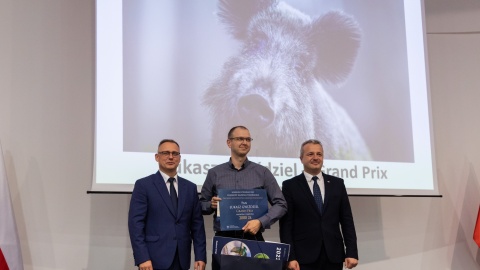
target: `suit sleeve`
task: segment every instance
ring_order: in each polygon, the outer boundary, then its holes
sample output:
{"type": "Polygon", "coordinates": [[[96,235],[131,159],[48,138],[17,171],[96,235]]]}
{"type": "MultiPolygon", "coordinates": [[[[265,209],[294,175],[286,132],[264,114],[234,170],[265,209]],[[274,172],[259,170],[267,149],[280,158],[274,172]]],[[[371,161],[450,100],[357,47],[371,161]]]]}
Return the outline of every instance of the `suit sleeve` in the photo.
{"type": "Polygon", "coordinates": [[[340,221],[345,247],[346,257],[350,258],[354,258],[358,259],[357,239],[356,234],[351,208],[345,186],[342,181],[342,204],[340,210],[340,221]]]}
{"type": "Polygon", "coordinates": [[[206,239],[204,223],[204,219],[203,219],[201,203],[200,203],[196,188],[196,184],[193,187],[193,194],[194,206],[191,223],[191,231],[193,242],[195,261],[200,261],[207,262],[206,255],[206,239]]]}
{"type": "Polygon", "coordinates": [[[293,200],[294,198],[292,193],[287,184],[284,182],[282,187],[282,191],[286,201],[288,208],[287,212],[281,219],[279,224],[280,230],[280,241],[290,245],[290,250],[289,261],[296,260],[295,247],[293,244],[293,224],[294,220],[295,210],[293,206],[293,200]]]}
{"type": "Polygon", "coordinates": [[[145,224],[147,212],[148,204],[147,194],[143,185],[141,181],[136,181],[132,194],[129,211],[128,218],[128,225],[130,238],[133,251],[134,261],[135,259],[135,265],[138,265],[151,259],[150,258],[146,245],[145,240],[145,224]]]}

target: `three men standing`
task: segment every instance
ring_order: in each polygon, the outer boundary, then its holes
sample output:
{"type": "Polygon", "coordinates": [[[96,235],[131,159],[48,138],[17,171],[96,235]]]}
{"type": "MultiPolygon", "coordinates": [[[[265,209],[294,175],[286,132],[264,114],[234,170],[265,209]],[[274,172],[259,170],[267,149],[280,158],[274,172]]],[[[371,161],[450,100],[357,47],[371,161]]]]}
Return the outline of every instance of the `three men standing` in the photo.
{"type": "MultiPolygon", "coordinates": [[[[171,270],[180,270],[189,269],[192,240],[195,254],[194,270],[205,270],[206,248],[205,231],[202,214],[214,214],[214,235],[228,237],[264,241],[262,232],[280,219],[280,242],[290,244],[290,255],[287,268],[291,270],[341,270],[343,264],[350,269],[358,265],[357,239],[350,205],[343,179],[322,173],[323,159],[323,145],[317,140],[307,140],[301,145],[300,158],[304,168],[304,173],[283,182],[282,191],[271,172],[265,167],[248,160],[247,155],[250,150],[252,139],[247,127],[237,126],[228,131],[227,144],[231,151],[230,160],[209,170],[199,200],[195,184],[177,175],[177,168],[180,162],[180,146],[173,140],[162,140],[154,157],[159,164],[159,172],[136,181],[131,200],[128,224],[135,262],[141,270],[166,269],[171,270]],[[217,197],[219,189],[265,189],[271,206],[266,215],[250,221],[239,231],[221,231],[216,215],[218,203],[222,199],[217,197]]],[[[212,269],[216,270],[220,267],[212,259],[212,269]]]]}

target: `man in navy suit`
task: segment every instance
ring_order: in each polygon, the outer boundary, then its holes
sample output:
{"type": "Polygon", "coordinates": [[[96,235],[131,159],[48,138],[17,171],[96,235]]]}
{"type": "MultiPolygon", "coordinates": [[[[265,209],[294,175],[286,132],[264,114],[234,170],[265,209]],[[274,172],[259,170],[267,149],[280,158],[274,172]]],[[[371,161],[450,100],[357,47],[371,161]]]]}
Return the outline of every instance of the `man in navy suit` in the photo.
{"type": "Polygon", "coordinates": [[[288,212],[280,221],[280,241],[291,245],[288,269],[293,270],[341,270],[343,263],[349,270],[358,264],[357,239],[350,205],[343,179],[322,173],[323,159],[323,145],[317,140],[308,140],[301,145],[300,158],[304,168],[304,173],[283,182],[282,191],[287,202],[288,212]]]}
{"type": "Polygon", "coordinates": [[[128,222],[130,236],[135,263],[141,270],[163,269],[167,270],[181,270],[190,269],[192,240],[195,257],[194,270],[204,270],[206,263],[206,238],[203,218],[196,185],[189,181],[177,175],[177,168],[180,162],[180,146],[173,140],[161,140],[155,158],[159,165],[159,169],[156,173],[136,181],[131,199],[128,222]]]}

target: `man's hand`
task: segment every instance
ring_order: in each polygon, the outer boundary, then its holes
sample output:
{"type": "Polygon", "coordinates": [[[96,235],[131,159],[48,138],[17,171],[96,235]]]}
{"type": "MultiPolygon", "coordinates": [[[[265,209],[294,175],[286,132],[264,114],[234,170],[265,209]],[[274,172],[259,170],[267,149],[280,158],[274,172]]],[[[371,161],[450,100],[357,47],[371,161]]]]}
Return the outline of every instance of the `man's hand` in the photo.
{"type": "Polygon", "coordinates": [[[347,269],[351,269],[357,266],[358,264],[358,260],[354,258],[345,258],[345,266],[347,269]]]}
{"type": "Polygon", "coordinates": [[[291,260],[293,261],[289,261],[287,267],[288,270],[300,270],[300,268],[299,264],[297,260],[291,260]]]}
{"type": "Polygon", "coordinates": [[[261,228],[262,224],[261,223],[258,219],[254,219],[247,222],[246,224],[242,229],[245,233],[249,233],[255,235],[258,233],[261,228]]]}
{"type": "Polygon", "coordinates": [[[139,264],[139,270],[153,270],[152,264],[151,260],[149,260],[143,263],[139,264]]]}
{"type": "Polygon", "coordinates": [[[206,265],[206,263],[202,261],[195,261],[194,266],[194,270],[204,270],[206,265]]]}
{"type": "Polygon", "coordinates": [[[218,205],[218,201],[221,201],[221,198],[214,196],[216,197],[212,197],[211,202],[211,208],[213,209],[217,209],[218,205]]]}

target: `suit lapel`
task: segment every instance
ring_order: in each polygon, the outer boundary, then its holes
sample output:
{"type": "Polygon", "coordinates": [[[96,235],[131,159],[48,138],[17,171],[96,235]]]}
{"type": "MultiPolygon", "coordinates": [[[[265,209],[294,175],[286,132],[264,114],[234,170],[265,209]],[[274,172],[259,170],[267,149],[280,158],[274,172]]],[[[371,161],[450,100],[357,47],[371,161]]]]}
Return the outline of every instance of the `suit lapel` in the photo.
{"type": "Polygon", "coordinates": [[[330,196],[332,192],[332,184],[330,180],[329,176],[323,173],[322,174],[324,181],[325,192],[324,197],[324,203],[323,208],[324,212],[325,212],[328,205],[329,194],[330,196]]]}
{"type": "Polygon", "coordinates": [[[170,195],[166,186],[165,181],[160,173],[161,172],[157,172],[155,176],[154,184],[160,194],[160,196],[169,210],[172,214],[173,216],[177,216],[173,209],[173,206],[170,195]]]}
{"type": "Polygon", "coordinates": [[[308,185],[307,180],[304,174],[302,173],[299,177],[297,182],[301,191],[303,197],[304,195],[307,199],[311,207],[316,210],[317,213],[320,217],[321,215],[312,193],[309,186],[308,185]]]}
{"type": "Polygon", "coordinates": [[[178,198],[178,213],[182,213],[185,205],[186,201],[187,184],[183,178],[177,177],[178,183],[178,192],[177,190],[178,198]],[[179,191],[181,190],[182,192],[180,193],[179,191]]]}

